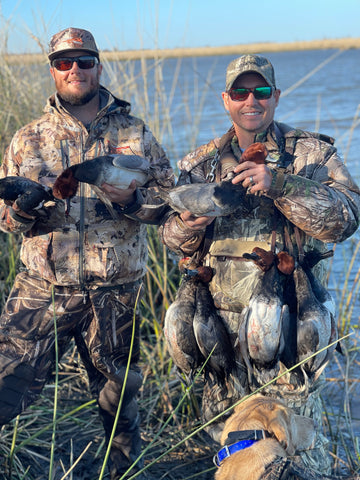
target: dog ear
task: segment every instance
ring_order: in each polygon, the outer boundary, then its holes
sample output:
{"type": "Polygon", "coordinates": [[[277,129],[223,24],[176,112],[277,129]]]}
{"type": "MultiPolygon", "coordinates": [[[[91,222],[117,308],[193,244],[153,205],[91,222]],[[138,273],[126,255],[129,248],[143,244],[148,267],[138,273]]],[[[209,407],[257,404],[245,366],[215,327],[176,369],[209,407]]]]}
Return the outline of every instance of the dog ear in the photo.
{"type": "Polygon", "coordinates": [[[292,442],[294,446],[296,451],[306,450],[312,447],[315,440],[315,424],[314,420],[308,417],[303,416],[293,414],[295,415],[291,415],[291,432],[292,442]]]}

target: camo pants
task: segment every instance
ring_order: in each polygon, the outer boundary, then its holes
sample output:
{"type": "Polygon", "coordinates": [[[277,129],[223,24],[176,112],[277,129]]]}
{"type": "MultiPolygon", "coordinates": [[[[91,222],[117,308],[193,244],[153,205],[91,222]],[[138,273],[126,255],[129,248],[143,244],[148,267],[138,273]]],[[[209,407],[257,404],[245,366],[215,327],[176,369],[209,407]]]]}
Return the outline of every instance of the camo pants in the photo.
{"type": "MultiPolygon", "coordinates": [[[[139,288],[140,282],[123,285],[116,288],[102,288],[91,290],[84,296],[80,290],[67,287],[53,286],[47,282],[27,272],[21,272],[17,277],[0,319],[0,425],[8,422],[36,400],[54,369],[55,357],[55,331],[54,326],[56,321],[58,351],[60,359],[68,347],[70,340],[74,338],[80,354],[88,373],[91,392],[98,400],[99,412],[103,422],[106,438],[110,439],[122,389],[133,329],[134,308],[139,288]]],[[[136,364],[139,357],[139,314],[137,310],[135,318],[135,333],[131,367],[127,379],[124,397],[110,455],[109,465],[113,479],[126,470],[140,454],[141,444],[139,426],[139,418],[136,396],[142,382],[142,375],[136,364]]]]}

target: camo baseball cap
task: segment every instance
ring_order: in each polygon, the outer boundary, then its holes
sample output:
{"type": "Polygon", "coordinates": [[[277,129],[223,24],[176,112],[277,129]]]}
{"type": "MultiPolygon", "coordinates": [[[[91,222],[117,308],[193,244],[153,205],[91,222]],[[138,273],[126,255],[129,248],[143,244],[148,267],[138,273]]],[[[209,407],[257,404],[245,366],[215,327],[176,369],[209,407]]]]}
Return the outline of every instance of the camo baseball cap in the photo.
{"type": "Polygon", "coordinates": [[[62,54],[72,50],[83,50],[92,54],[99,58],[99,52],[93,36],[89,31],[77,28],[70,27],[55,34],[52,37],[49,44],[49,50],[48,57],[50,61],[60,54],[62,54]]]}
{"type": "Polygon", "coordinates": [[[268,85],[276,89],[275,76],[274,70],[272,64],[264,57],[257,55],[247,54],[249,55],[244,55],[232,61],[228,66],[226,74],[226,91],[229,91],[235,81],[241,74],[254,72],[260,74],[264,78],[268,85]]]}

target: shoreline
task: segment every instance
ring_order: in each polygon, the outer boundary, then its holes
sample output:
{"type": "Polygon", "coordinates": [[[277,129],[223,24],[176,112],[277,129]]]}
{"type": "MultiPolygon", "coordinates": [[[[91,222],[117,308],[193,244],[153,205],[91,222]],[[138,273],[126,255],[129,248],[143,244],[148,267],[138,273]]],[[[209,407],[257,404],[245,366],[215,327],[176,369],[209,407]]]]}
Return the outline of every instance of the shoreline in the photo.
{"type": "MultiPolygon", "coordinates": [[[[306,41],[284,42],[267,42],[216,47],[196,47],[168,49],[112,51],[100,51],[101,58],[107,61],[113,61],[164,58],[195,57],[206,56],[239,55],[250,53],[266,53],[271,52],[294,51],[336,49],[346,50],[349,49],[360,49],[360,38],[342,38],[338,39],[329,39],[306,41]]],[[[45,53],[43,54],[2,54],[9,64],[20,64],[43,63],[48,61],[45,53]]]]}

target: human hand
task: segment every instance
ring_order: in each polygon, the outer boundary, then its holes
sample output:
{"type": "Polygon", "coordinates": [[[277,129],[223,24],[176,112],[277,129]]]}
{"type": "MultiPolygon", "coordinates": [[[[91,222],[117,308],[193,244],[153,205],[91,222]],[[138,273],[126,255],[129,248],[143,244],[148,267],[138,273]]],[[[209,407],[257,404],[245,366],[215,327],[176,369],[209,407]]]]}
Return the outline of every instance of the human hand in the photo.
{"type": "Polygon", "coordinates": [[[191,228],[194,230],[202,230],[206,228],[206,226],[210,225],[214,219],[215,217],[204,216],[200,216],[198,217],[194,215],[189,211],[185,211],[180,214],[180,217],[183,222],[186,226],[191,228]]]}
{"type": "Polygon", "coordinates": [[[258,191],[262,191],[265,192],[269,190],[272,182],[272,175],[271,171],[266,164],[260,164],[250,161],[246,161],[241,163],[235,167],[234,172],[237,175],[232,179],[232,183],[235,184],[242,183],[243,188],[249,188],[250,193],[254,193],[258,191]]]}
{"type": "Polygon", "coordinates": [[[100,187],[107,196],[111,202],[116,203],[122,206],[125,206],[135,201],[134,195],[137,185],[134,178],[127,189],[120,189],[104,182],[100,187]]]}

